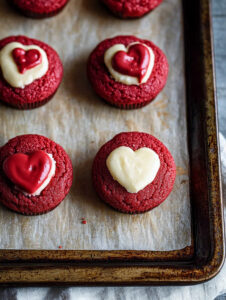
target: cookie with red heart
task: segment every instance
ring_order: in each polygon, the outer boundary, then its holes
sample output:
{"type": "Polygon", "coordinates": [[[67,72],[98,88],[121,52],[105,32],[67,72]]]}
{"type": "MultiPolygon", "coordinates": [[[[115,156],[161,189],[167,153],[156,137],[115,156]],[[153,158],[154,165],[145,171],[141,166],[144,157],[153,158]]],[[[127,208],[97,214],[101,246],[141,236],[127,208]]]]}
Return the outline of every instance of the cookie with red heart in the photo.
{"type": "Polygon", "coordinates": [[[101,0],[115,15],[120,17],[123,18],[138,18],[148,13],[154,9],[161,4],[162,0],[101,0]]]}
{"type": "Polygon", "coordinates": [[[65,7],[69,0],[28,0],[30,1],[24,0],[9,0],[9,3],[11,3],[15,9],[16,9],[24,15],[33,18],[43,18],[55,16],[57,14],[65,7]]]}
{"type": "Polygon", "coordinates": [[[0,148],[0,202],[10,209],[22,214],[31,215],[43,214],[53,209],[60,204],[68,193],[72,184],[73,173],[71,160],[63,148],[51,140],[43,136],[30,134],[18,136],[12,139],[5,145],[0,148]]]}
{"type": "Polygon", "coordinates": [[[63,67],[60,59],[55,50],[48,45],[40,41],[23,36],[10,36],[0,41],[0,101],[8,105],[21,109],[29,109],[38,107],[44,104],[50,100],[56,92],[62,80],[63,74],[63,67]]]}
{"type": "Polygon", "coordinates": [[[176,168],[174,160],[171,154],[165,145],[155,137],[149,134],[140,132],[125,132],[117,135],[111,140],[104,144],[98,152],[94,160],[92,170],[92,177],[94,188],[101,199],[115,209],[121,212],[133,214],[146,212],[161,204],[169,195],[173,188],[176,175],[176,168]]]}
{"type": "Polygon", "coordinates": [[[151,41],[143,40],[133,36],[118,36],[113,38],[102,41],[93,51],[90,56],[88,62],[87,71],[88,77],[96,93],[103,99],[114,106],[125,109],[139,108],[151,102],[160,92],[164,87],[166,83],[168,75],[168,62],[164,53],[153,43],[151,41]]]}
{"type": "Polygon", "coordinates": [[[39,51],[36,49],[31,49],[26,51],[26,50],[19,47],[18,48],[14,48],[12,52],[13,59],[16,64],[18,69],[20,73],[24,74],[27,70],[34,68],[42,63],[42,57],[40,51],[39,51]]]}

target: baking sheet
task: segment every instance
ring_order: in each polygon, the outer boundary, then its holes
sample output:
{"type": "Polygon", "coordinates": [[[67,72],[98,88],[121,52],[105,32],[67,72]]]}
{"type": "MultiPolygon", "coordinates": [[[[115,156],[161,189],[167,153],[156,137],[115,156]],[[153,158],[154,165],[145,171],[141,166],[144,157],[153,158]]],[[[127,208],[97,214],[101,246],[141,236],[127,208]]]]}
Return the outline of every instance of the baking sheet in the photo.
{"type": "Polygon", "coordinates": [[[191,244],[191,227],[188,168],[189,164],[188,156],[186,124],[182,16],[181,0],[166,0],[152,13],[141,19],[125,21],[114,17],[95,0],[72,0],[61,14],[53,18],[44,20],[32,20],[19,15],[10,8],[5,1],[0,1],[0,38],[10,35],[22,34],[39,39],[53,46],[58,52],[64,64],[64,80],[53,100],[41,108],[29,111],[20,111],[0,105],[0,146],[18,134],[35,133],[45,135],[63,146],[71,157],[74,169],[74,181],[71,191],[64,201],[54,210],[46,215],[31,217],[21,216],[0,206],[0,249],[56,249],[61,245],[63,249],[92,250],[167,250],[180,249],[191,244]],[[91,168],[93,159],[100,146],[119,132],[136,130],[151,133],[165,143],[174,157],[177,167],[177,176],[173,192],[163,204],[148,213],[137,215],[128,215],[116,212],[100,201],[93,190],[91,180],[91,168]],[[102,40],[120,34],[132,34],[142,38],[151,40],[164,50],[169,60],[170,70],[167,85],[153,103],[139,110],[123,111],[109,106],[101,101],[93,92],[86,77],[86,63],[88,56],[95,46],[102,40]],[[82,224],[81,219],[85,217],[87,224],[82,224]]]}

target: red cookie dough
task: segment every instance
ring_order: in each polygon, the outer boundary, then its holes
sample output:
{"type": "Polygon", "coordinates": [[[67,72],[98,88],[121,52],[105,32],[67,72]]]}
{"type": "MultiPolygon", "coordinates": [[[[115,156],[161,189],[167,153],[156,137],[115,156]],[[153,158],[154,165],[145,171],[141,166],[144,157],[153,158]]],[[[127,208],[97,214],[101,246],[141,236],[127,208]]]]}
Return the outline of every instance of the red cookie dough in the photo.
{"type": "Polygon", "coordinates": [[[133,36],[118,36],[113,38],[102,41],[94,50],[91,54],[88,61],[87,71],[88,77],[96,93],[102,98],[114,106],[125,109],[130,109],[142,107],[152,101],[164,87],[166,83],[168,74],[168,63],[165,54],[154,44],[151,41],[143,40],[133,36]],[[113,77],[110,74],[104,62],[104,55],[108,48],[109,48],[116,44],[123,44],[126,46],[134,42],[138,42],[143,43],[150,47],[154,51],[155,59],[154,66],[151,74],[147,82],[139,85],[128,85],[115,81],[113,77]]]}
{"type": "Polygon", "coordinates": [[[102,200],[117,210],[121,212],[133,214],[138,213],[142,213],[150,210],[162,203],[172,191],[176,175],[176,167],[172,156],[164,144],[150,134],[137,132],[125,132],[117,135],[111,140],[105,144],[104,144],[95,157],[92,170],[92,176],[94,188],[102,200]],[[150,148],[158,154],[160,161],[160,168],[153,182],[148,185],[137,193],[130,193],[116,181],[112,177],[106,165],[106,160],[112,151],[121,146],[129,147],[135,151],[143,147],[150,148]]]}
{"type": "Polygon", "coordinates": [[[18,42],[24,45],[36,45],[43,49],[46,52],[49,64],[48,72],[43,76],[30,84],[25,86],[25,88],[15,88],[11,86],[4,78],[1,71],[1,65],[0,68],[0,100],[6,104],[20,109],[28,109],[37,107],[42,105],[49,101],[53,96],[56,92],[62,80],[63,74],[63,68],[62,63],[58,55],[55,50],[46,44],[40,41],[23,36],[11,36],[0,40],[0,50],[9,43],[14,42],[18,42]]]}
{"type": "Polygon", "coordinates": [[[11,4],[18,10],[26,16],[34,18],[42,18],[49,17],[53,16],[57,14],[64,8],[68,1],[69,0],[10,0],[11,4]]]}
{"type": "Polygon", "coordinates": [[[70,158],[62,147],[51,140],[43,136],[32,134],[28,135],[24,135],[18,136],[12,139],[6,144],[0,148],[0,202],[10,209],[25,215],[36,215],[45,213],[53,209],[60,204],[68,193],[72,184],[73,175],[72,164],[70,158]],[[28,154],[37,150],[42,150],[52,155],[56,163],[56,171],[54,176],[44,190],[37,196],[27,196],[16,188],[12,182],[7,178],[3,170],[3,161],[10,156],[16,153],[23,153],[28,154]]]}
{"type": "Polygon", "coordinates": [[[101,0],[114,14],[122,18],[136,18],[141,17],[154,9],[159,5],[161,4],[162,0],[101,0]]]}

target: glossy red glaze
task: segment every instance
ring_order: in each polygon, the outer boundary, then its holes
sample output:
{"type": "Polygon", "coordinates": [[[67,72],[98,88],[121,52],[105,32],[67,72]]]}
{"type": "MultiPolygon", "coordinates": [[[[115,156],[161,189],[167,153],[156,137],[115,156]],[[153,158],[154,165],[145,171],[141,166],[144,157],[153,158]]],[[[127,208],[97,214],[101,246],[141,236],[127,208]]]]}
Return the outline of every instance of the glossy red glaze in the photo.
{"type": "Polygon", "coordinates": [[[34,193],[44,182],[48,176],[52,166],[52,162],[50,156],[44,151],[40,150],[29,154],[18,153],[8,157],[3,164],[3,170],[6,175],[13,183],[24,191],[30,194],[34,193]]]}
{"type": "Polygon", "coordinates": [[[15,62],[17,65],[19,72],[23,74],[23,73],[29,69],[33,68],[38,65],[42,62],[42,57],[40,52],[36,49],[31,49],[27,51],[21,48],[15,48],[12,52],[13,58],[15,62]]]}
{"type": "Polygon", "coordinates": [[[150,61],[150,54],[148,48],[142,44],[138,43],[140,44],[135,44],[130,46],[128,50],[128,52],[122,51],[117,52],[114,56],[112,60],[112,65],[115,70],[122,74],[137,77],[139,81],[139,83],[141,83],[143,78],[146,74],[150,61]]]}

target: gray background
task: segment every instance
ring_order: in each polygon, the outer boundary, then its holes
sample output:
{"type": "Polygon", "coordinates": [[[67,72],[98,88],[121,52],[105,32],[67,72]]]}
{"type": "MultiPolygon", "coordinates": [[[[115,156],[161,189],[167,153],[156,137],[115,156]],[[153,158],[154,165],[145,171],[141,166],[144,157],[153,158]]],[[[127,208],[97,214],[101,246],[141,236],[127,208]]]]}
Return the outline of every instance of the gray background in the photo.
{"type": "Polygon", "coordinates": [[[219,120],[219,128],[221,133],[226,137],[226,0],[212,0],[213,27],[214,39],[215,62],[216,76],[217,96],[218,100],[219,120]]]}

